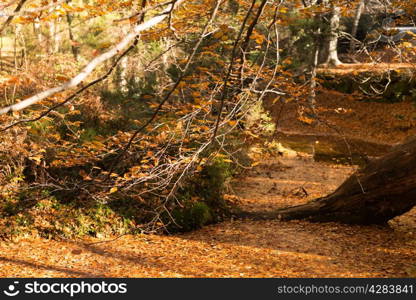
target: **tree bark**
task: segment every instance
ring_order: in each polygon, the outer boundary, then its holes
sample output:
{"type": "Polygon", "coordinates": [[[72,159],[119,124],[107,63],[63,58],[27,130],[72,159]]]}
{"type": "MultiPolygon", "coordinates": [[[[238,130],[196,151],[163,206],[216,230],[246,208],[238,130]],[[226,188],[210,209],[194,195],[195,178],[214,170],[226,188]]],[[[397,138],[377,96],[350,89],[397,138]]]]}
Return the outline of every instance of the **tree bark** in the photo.
{"type": "Polygon", "coordinates": [[[350,53],[352,53],[355,51],[356,45],[356,41],[355,39],[357,34],[358,28],[362,13],[366,5],[367,0],[360,0],[360,1],[356,9],[355,17],[354,18],[352,27],[350,45],[350,53]]]}
{"type": "Polygon", "coordinates": [[[384,224],[391,219],[407,212],[416,205],[416,137],[409,141],[393,148],[387,155],[369,162],[367,166],[353,174],[336,190],[332,194],[312,201],[306,204],[279,210],[268,213],[242,213],[241,216],[259,219],[275,219],[288,220],[301,219],[319,222],[336,222],[352,224],[384,224]]]}
{"type": "MultiPolygon", "coordinates": [[[[316,29],[314,41],[315,45],[310,65],[310,80],[309,89],[308,102],[309,106],[314,114],[316,101],[317,73],[317,69],[319,62],[320,50],[322,42],[321,41],[321,28],[319,27],[316,29]]],[[[316,22],[319,22],[320,17],[316,17],[316,22]]]]}
{"type": "MultiPolygon", "coordinates": [[[[76,61],[78,61],[79,49],[80,48],[76,45],[78,44],[76,40],[75,39],[74,33],[72,27],[72,14],[68,12],[67,11],[66,16],[68,26],[68,30],[69,38],[71,45],[71,49],[73,56],[76,61]]],[[[66,2],[68,5],[69,1],[69,0],[67,0],[66,2]]]]}
{"type": "Polygon", "coordinates": [[[281,210],[275,213],[278,217],[285,220],[296,219],[307,219],[313,221],[331,221],[355,224],[382,224],[397,216],[405,213],[416,205],[416,137],[408,142],[395,147],[386,155],[372,161],[364,168],[358,171],[350,177],[333,193],[325,197],[317,199],[307,204],[281,210]]]}
{"type": "Polygon", "coordinates": [[[340,8],[336,5],[332,3],[331,6],[332,6],[332,10],[330,22],[330,31],[328,37],[327,46],[327,50],[328,56],[325,63],[330,66],[337,66],[341,64],[342,64],[338,57],[337,47],[338,43],[338,32],[340,21],[340,8]]]}
{"type": "Polygon", "coordinates": [[[61,36],[59,28],[59,22],[55,19],[49,22],[49,39],[50,37],[49,46],[49,53],[51,54],[55,54],[59,52],[61,45],[61,36]]]}
{"type": "Polygon", "coordinates": [[[41,51],[43,42],[43,38],[41,30],[41,24],[39,18],[36,18],[33,23],[33,31],[36,36],[37,36],[37,41],[39,46],[40,46],[38,51],[41,51]]]}

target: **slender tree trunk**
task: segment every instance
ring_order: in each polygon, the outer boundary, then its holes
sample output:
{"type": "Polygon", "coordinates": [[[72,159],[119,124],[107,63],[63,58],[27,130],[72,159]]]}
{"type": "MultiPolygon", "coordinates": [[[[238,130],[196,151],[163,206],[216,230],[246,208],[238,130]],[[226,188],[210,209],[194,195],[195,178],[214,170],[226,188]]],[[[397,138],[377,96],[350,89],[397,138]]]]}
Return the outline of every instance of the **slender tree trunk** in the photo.
{"type": "Polygon", "coordinates": [[[41,24],[39,19],[37,17],[34,21],[33,25],[33,29],[35,36],[36,34],[38,44],[40,49],[39,48],[39,52],[43,47],[42,46],[43,39],[41,29],[41,24]]]}
{"type": "Polygon", "coordinates": [[[122,58],[119,64],[120,76],[119,88],[120,90],[123,94],[127,94],[129,90],[128,85],[128,71],[129,57],[127,56],[122,58]]]}
{"type": "Polygon", "coordinates": [[[338,43],[338,32],[340,20],[340,8],[336,5],[333,3],[331,4],[332,8],[330,23],[330,31],[328,35],[327,48],[328,56],[325,63],[330,66],[336,66],[342,64],[338,57],[337,47],[338,43]]]}
{"type": "MultiPolygon", "coordinates": [[[[77,46],[77,42],[75,39],[74,34],[72,28],[72,15],[68,12],[66,15],[68,27],[68,32],[71,45],[71,50],[75,60],[78,61],[79,47],[77,46]]],[[[66,2],[69,3],[69,1],[66,2]]]]}
{"type": "Polygon", "coordinates": [[[53,54],[54,53],[55,45],[55,23],[53,19],[52,21],[50,21],[48,25],[49,29],[48,44],[48,50],[47,50],[49,54],[53,54]]]}
{"type": "MultiPolygon", "coordinates": [[[[118,87],[121,92],[126,95],[129,91],[128,81],[129,77],[129,70],[130,56],[124,56],[120,61],[118,67],[119,72],[119,76],[118,87]]],[[[124,25],[121,29],[122,34],[125,35],[130,31],[131,27],[130,23],[129,25],[124,25]]]]}
{"type": "Polygon", "coordinates": [[[14,42],[14,63],[14,67],[16,70],[18,69],[20,65],[19,60],[20,62],[21,52],[19,40],[21,39],[22,30],[22,26],[21,24],[17,24],[15,25],[14,42]]]}
{"type": "Polygon", "coordinates": [[[350,47],[350,53],[352,53],[355,51],[356,43],[355,39],[356,37],[358,28],[362,13],[366,5],[367,0],[360,0],[360,1],[356,9],[356,11],[352,26],[351,34],[350,47]]]}
{"type": "MultiPolygon", "coordinates": [[[[119,64],[120,76],[119,88],[122,93],[127,94],[129,91],[128,83],[129,75],[129,71],[130,57],[126,56],[121,59],[121,60],[119,64]]],[[[123,27],[122,28],[123,35],[126,35],[131,29],[131,25],[127,25],[123,27]]],[[[144,22],[145,14],[143,14],[139,16],[139,18],[136,24],[140,24],[144,22]]],[[[142,0],[141,5],[141,9],[145,8],[147,4],[147,0],[142,0]]]]}
{"type": "Polygon", "coordinates": [[[278,65],[280,62],[280,45],[279,40],[280,36],[278,27],[275,23],[274,27],[275,31],[275,40],[276,46],[275,44],[276,50],[276,60],[275,64],[278,65]]]}
{"type": "Polygon", "coordinates": [[[55,23],[55,27],[54,44],[54,53],[59,53],[61,48],[62,36],[62,35],[60,32],[60,28],[59,24],[61,24],[61,21],[59,20],[58,19],[55,23]]]}
{"type": "Polygon", "coordinates": [[[314,113],[315,109],[316,95],[317,79],[316,81],[317,72],[317,68],[319,63],[320,51],[322,44],[322,39],[321,35],[322,35],[321,29],[319,24],[320,22],[321,17],[316,17],[316,21],[318,25],[318,26],[315,33],[314,44],[315,44],[313,53],[312,54],[310,65],[310,81],[309,88],[308,103],[313,113],[314,113]]]}
{"type": "Polygon", "coordinates": [[[310,76],[309,92],[308,99],[308,103],[312,111],[316,110],[315,109],[316,99],[316,90],[317,82],[316,78],[317,72],[316,73],[318,63],[319,55],[319,48],[317,47],[314,52],[313,55],[313,63],[311,67],[310,76]]]}

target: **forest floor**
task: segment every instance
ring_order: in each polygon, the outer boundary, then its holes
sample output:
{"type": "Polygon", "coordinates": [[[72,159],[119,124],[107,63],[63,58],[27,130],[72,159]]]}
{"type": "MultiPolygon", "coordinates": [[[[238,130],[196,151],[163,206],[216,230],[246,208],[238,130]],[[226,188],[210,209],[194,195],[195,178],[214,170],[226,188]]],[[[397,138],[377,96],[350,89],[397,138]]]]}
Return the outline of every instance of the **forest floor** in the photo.
{"type": "MultiPolygon", "coordinates": [[[[416,211],[412,211],[392,222],[389,226],[353,226],[330,223],[321,224],[296,221],[289,222],[237,220],[214,224],[193,232],[169,236],[149,235],[123,236],[113,240],[92,239],[72,241],[57,241],[31,237],[0,244],[0,277],[9,277],[399,277],[416,275],[416,211]]],[[[334,189],[353,171],[353,167],[316,162],[310,157],[284,157],[267,160],[233,181],[231,189],[243,208],[252,211],[263,211],[301,203],[325,194],[334,189]]]]}
{"type": "MultiPolygon", "coordinates": [[[[280,222],[276,221],[230,220],[187,233],[167,236],[153,235],[128,235],[106,240],[93,239],[57,241],[34,237],[17,239],[12,242],[0,241],[0,277],[393,277],[416,276],[416,209],[391,221],[388,226],[354,226],[331,223],[320,224],[301,221],[280,222]]],[[[265,211],[302,203],[333,191],[341,182],[353,172],[355,167],[319,161],[315,161],[311,155],[296,154],[262,158],[260,164],[242,174],[230,184],[229,197],[236,198],[242,208],[249,211],[265,211]]],[[[389,144],[400,142],[414,131],[412,112],[412,103],[381,104],[352,101],[347,96],[332,92],[321,95],[318,107],[327,121],[340,127],[349,137],[389,144]],[[407,124],[403,128],[403,118],[407,124]],[[402,116],[396,120],[395,115],[402,116]]],[[[321,124],[313,125],[296,121],[296,104],[285,106],[284,116],[293,118],[280,120],[278,130],[321,135],[335,134],[321,124]]],[[[277,105],[271,116],[276,120],[281,111],[277,105]]]]}
{"type": "Polygon", "coordinates": [[[277,125],[277,132],[285,132],[295,134],[303,134],[319,136],[327,135],[340,137],[343,135],[347,138],[380,144],[393,144],[403,142],[407,137],[416,135],[416,102],[411,100],[392,103],[362,101],[359,96],[352,94],[347,94],[332,90],[321,89],[317,95],[316,110],[319,118],[325,122],[319,122],[315,121],[311,124],[303,121],[299,118],[299,114],[302,109],[296,101],[294,101],[282,104],[278,102],[274,104],[272,99],[268,99],[265,105],[274,121],[277,125]]]}

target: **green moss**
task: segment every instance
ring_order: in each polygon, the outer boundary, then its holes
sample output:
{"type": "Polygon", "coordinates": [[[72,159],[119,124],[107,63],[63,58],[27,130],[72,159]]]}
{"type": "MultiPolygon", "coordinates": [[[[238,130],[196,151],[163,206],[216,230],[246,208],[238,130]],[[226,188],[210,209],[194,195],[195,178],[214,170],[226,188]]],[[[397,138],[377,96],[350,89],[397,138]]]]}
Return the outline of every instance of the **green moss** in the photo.
{"type": "Polygon", "coordinates": [[[220,221],[229,214],[230,208],[223,196],[226,190],[229,180],[235,172],[235,167],[233,163],[227,159],[219,157],[208,164],[204,166],[201,172],[188,181],[186,185],[177,192],[177,203],[181,203],[181,206],[177,205],[168,213],[163,213],[162,218],[169,232],[184,232],[200,228],[204,225],[220,221]]]}
{"type": "Polygon", "coordinates": [[[83,142],[93,141],[94,139],[98,134],[95,128],[87,128],[83,130],[80,137],[80,141],[83,142]]]}
{"type": "Polygon", "coordinates": [[[213,221],[212,212],[210,208],[206,203],[200,202],[195,203],[189,204],[183,208],[175,208],[171,213],[172,219],[172,223],[168,225],[168,230],[173,231],[188,231],[199,228],[213,221]]]}

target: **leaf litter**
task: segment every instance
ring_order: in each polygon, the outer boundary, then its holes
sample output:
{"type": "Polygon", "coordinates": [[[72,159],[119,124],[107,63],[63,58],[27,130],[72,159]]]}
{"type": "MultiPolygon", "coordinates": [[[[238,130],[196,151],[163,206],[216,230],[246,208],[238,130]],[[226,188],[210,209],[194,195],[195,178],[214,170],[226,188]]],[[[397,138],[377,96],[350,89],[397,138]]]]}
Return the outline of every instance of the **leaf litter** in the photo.
{"type": "MultiPolygon", "coordinates": [[[[94,238],[79,240],[49,240],[37,237],[27,237],[11,242],[0,242],[0,277],[7,277],[404,277],[415,276],[416,256],[416,211],[414,210],[390,222],[390,226],[352,226],[333,223],[310,223],[302,221],[267,221],[233,220],[207,226],[197,231],[174,235],[127,235],[107,242],[94,238]]],[[[350,166],[333,165],[297,157],[264,161],[233,182],[233,191],[244,209],[262,211],[290,205],[299,204],[332,191],[354,170],[350,166]]]]}

